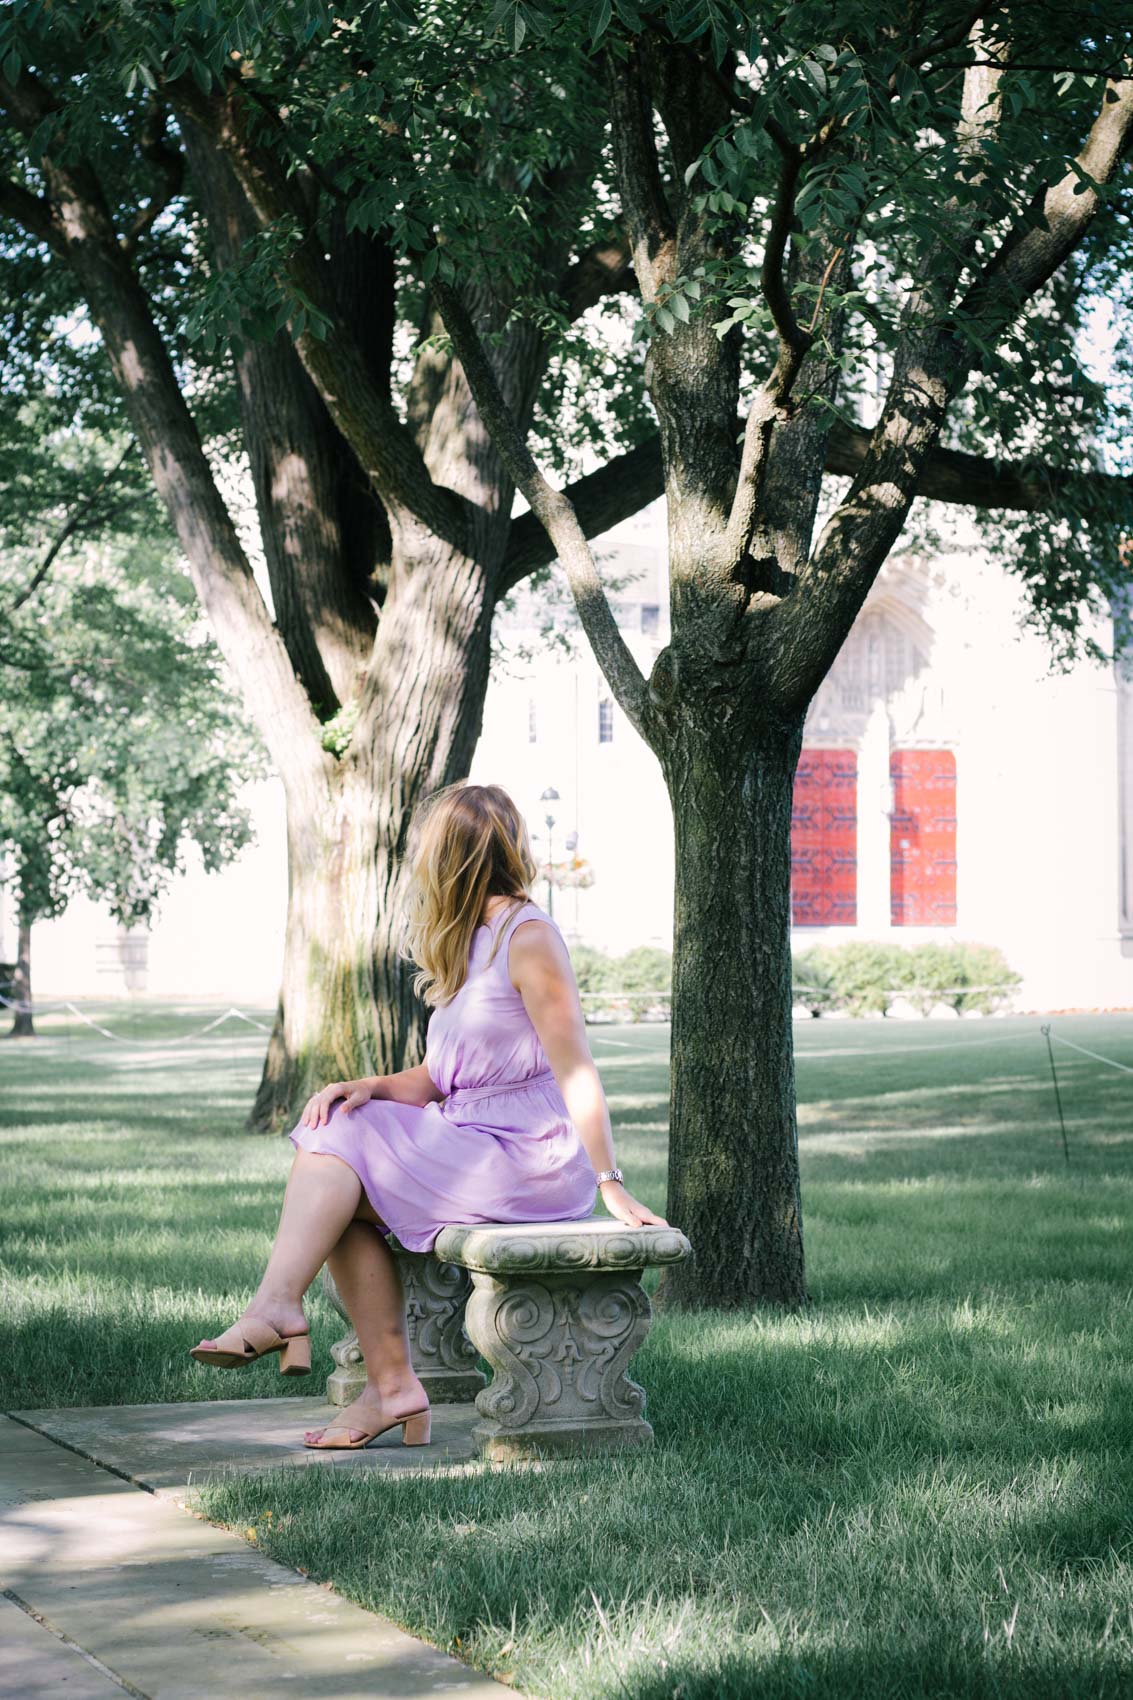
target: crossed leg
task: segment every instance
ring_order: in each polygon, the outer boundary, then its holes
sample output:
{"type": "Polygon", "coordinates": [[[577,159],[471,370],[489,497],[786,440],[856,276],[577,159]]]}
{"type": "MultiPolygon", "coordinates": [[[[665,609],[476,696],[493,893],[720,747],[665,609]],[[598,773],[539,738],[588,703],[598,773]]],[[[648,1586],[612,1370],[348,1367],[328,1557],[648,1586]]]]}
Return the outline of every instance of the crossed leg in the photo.
{"type": "MultiPolygon", "coordinates": [[[[367,1384],[357,1400],[329,1428],[309,1431],[305,1438],[310,1444],[349,1427],[348,1440],[373,1429],[379,1416],[387,1424],[427,1406],[427,1397],[411,1366],[403,1291],[392,1254],[375,1226],[377,1219],[352,1168],[336,1155],[297,1151],[284,1196],[277,1233],[260,1286],[243,1316],[267,1322],[280,1336],[289,1337],[308,1332],[302,1299],[324,1263],[328,1261],[354,1328],[367,1366],[367,1384]]],[[[202,1346],[223,1348],[228,1336],[239,1337],[240,1323],[216,1341],[202,1341],[202,1346]]]]}

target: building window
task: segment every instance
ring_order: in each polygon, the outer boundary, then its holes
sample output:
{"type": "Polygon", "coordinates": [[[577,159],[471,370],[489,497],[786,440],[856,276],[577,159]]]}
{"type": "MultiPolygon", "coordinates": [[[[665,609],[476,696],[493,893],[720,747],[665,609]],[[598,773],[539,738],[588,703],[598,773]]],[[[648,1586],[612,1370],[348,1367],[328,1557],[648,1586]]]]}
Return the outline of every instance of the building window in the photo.
{"type": "Polygon", "coordinates": [[[791,887],[792,921],[795,927],[856,925],[857,825],[857,762],[854,750],[803,749],[795,775],[791,829],[791,887]]]}
{"type": "Polygon", "coordinates": [[[614,729],[614,706],[612,701],[609,697],[600,699],[598,707],[598,737],[600,743],[608,743],[613,741],[614,729]]]}
{"type": "Polygon", "coordinates": [[[956,766],[953,751],[943,749],[893,750],[890,761],[893,796],[890,830],[890,875],[891,921],[893,926],[954,926],[956,921],[956,828],[956,766]]]}
{"type": "Polygon", "coordinates": [[[537,714],[535,698],[529,698],[527,722],[528,726],[528,742],[534,744],[537,740],[537,714]]]}
{"type": "Polygon", "coordinates": [[[660,627],[660,605],[641,604],[641,632],[647,636],[658,636],[660,627]]]}

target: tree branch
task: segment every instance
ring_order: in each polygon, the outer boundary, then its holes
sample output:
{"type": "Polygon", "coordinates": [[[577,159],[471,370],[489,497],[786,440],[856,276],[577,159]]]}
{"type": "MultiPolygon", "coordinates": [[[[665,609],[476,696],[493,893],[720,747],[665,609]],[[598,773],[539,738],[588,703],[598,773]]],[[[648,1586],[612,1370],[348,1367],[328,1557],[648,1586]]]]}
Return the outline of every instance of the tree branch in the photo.
{"type": "MultiPolygon", "coordinates": [[[[665,492],[660,437],[655,435],[569,486],[561,494],[570,503],[585,537],[591,540],[641,510],[665,492]]],[[[506,594],[533,572],[551,563],[556,557],[556,549],[544,527],[533,512],[524,513],[512,522],[508,551],[501,570],[501,594],[506,594]]]]}
{"type": "MultiPolygon", "coordinates": [[[[880,565],[898,537],[951,404],[977,361],[975,345],[964,338],[956,319],[977,320],[982,342],[995,343],[1026,301],[1051,277],[1083,237],[1100,203],[1099,190],[1089,185],[1075,194],[1084,177],[1101,186],[1111,179],[1133,134],[1133,80],[1108,85],[1105,100],[1074,166],[1041,197],[1041,223],[1022,222],[1005,240],[956,309],[916,317],[895,357],[893,378],[883,413],[846,499],[833,514],[795,588],[775,612],[784,619],[783,670],[778,683],[786,701],[806,703],[826,671],[860,607],[880,565]]],[[[960,274],[957,258],[950,261],[953,279],[960,274]]]]}
{"type": "Polygon", "coordinates": [[[568,319],[573,322],[604,296],[632,291],[637,287],[629,241],[621,235],[595,243],[570,266],[561,280],[558,292],[565,302],[568,319]]]}
{"type": "Polygon", "coordinates": [[[0,216],[19,224],[29,235],[50,247],[58,254],[63,253],[63,245],[58,231],[53,221],[51,207],[47,200],[9,179],[0,178],[0,216]]]}
{"type": "Polygon", "coordinates": [[[646,682],[617,625],[600,580],[583,528],[569,499],[547,483],[508,410],[470,315],[451,286],[435,278],[432,285],[434,299],[461,364],[478,410],[507,471],[544,528],[555,553],[564,566],[578,612],[599,663],[624,711],[644,737],[648,700],[646,682]]]}
{"type": "Polygon", "coordinates": [[[122,246],[128,254],[133,255],[142,237],[181,190],[184,171],[184,160],[181,150],[168,144],[166,137],[167,112],[164,104],[151,93],[139,138],[139,151],[158,173],[160,185],[146,205],[138,210],[127,234],[122,240],[122,246]]]}
{"type": "Polygon", "coordinates": [[[93,491],[76,505],[50,545],[28,584],[13,600],[8,609],[9,614],[14,613],[32,597],[46,578],[54,562],[69,539],[77,532],[96,506],[101,495],[114,480],[127,459],[135,451],[136,445],[132,440],[126,446],[112,467],[107,470],[93,491]]]}
{"type": "Polygon", "coordinates": [[[794,147],[783,153],[776,200],[768,230],[759,284],[771,314],[780,345],[775,367],[754,398],[745,425],[741,462],[722,549],[725,571],[734,573],[751,545],[775,428],[786,420],[794,382],[814,340],[813,332],[828,278],[842,250],[836,251],[824,276],[810,329],[800,327],[793,309],[786,274],[786,257],[804,151],[794,147]]]}
{"type": "Polygon", "coordinates": [[[281,776],[287,781],[324,775],[330,759],[321,748],[319,724],[289,662],[281,637],[273,624],[230,515],[213,478],[198,431],[142,287],[117,238],[101,185],[89,166],[79,160],[62,165],[46,155],[43,164],[66,255],[100,333],[134,431],[158,493],[166,507],[218,643],[241,684],[249,712],[255,718],[281,776]]]}
{"type": "Polygon", "coordinates": [[[454,492],[433,482],[412,434],[389,401],[370,381],[361,349],[338,313],[333,285],[305,211],[275,154],[249,139],[241,87],[231,79],[224,93],[204,95],[191,77],[167,86],[176,107],[194,120],[227,155],[258,223],[264,231],[297,220],[304,234],[285,262],[286,281],[326,319],[325,335],[317,336],[309,329],[292,332],[296,350],[338,429],[349,444],[393,520],[418,521],[458,548],[466,544],[470,517],[469,504],[454,492]]]}
{"type": "MultiPolygon", "coordinates": [[[[918,498],[989,510],[1045,512],[1067,497],[1133,497],[1133,476],[1047,467],[1044,463],[997,460],[961,451],[936,447],[924,463],[914,495],[918,498]]],[[[665,494],[660,438],[655,435],[567,487],[562,493],[573,507],[587,540],[601,535],[665,494]]],[[[502,571],[501,593],[506,594],[532,573],[552,563],[557,556],[548,535],[533,513],[527,512],[513,521],[508,552],[502,571]]],[[[873,435],[868,430],[835,421],[826,439],[825,472],[830,475],[856,477],[866,461],[873,435]]]]}
{"type": "Polygon", "coordinates": [[[643,301],[652,302],[671,270],[675,252],[675,223],[662,182],[653,129],[653,110],[642,46],[635,41],[625,62],[607,54],[607,70],[613,139],[625,218],[638,282],[643,301]]]}
{"type": "MultiPolygon", "coordinates": [[[[942,29],[907,56],[905,63],[915,68],[939,54],[951,50],[966,41],[979,22],[997,6],[999,0],[979,0],[978,4],[972,6],[952,25],[942,29]]],[[[891,86],[895,87],[895,79],[891,79],[891,86]]]]}
{"type": "Polygon", "coordinates": [[[959,309],[961,316],[979,320],[984,337],[1000,335],[1026,301],[1051,277],[1080,240],[1100,203],[1099,187],[1108,184],[1128,146],[1133,129],[1133,79],[1117,81],[1108,80],[1102,106],[1074,166],[1041,198],[1041,223],[1021,225],[1007,238],[964,297],[959,309]]]}

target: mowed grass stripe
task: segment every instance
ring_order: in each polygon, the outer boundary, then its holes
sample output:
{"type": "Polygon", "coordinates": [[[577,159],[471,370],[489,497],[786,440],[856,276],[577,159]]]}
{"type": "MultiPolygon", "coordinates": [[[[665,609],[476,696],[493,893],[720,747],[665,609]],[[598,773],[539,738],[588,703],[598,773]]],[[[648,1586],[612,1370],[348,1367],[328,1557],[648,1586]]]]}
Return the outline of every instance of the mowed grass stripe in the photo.
{"type": "MultiPolygon", "coordinates": [[[[814,1306],[805,1317],[661,1316],[638,1362],[659,1444],[643,1457],[437,1480],[280,1471],[208,1490],[208,1514],[256,1532],[259,1545],[531,1692],[563,1700],[748,1700],[748,1696],[1123,1696],[1133,1691],[1133,1080],[1068,1051],[1057,1054],[1072,1155],[1066,1169],[1037,1019],[958,1023],[804,1023],[796,1027],[805,1223],[814,1306]]],[[[290,1148],[241,1132],[263,1041],[253,1033],[184,1045],[185,1009],[133,1011],[138,1046],[61,1038],[0,1049],[0,1153],[4,1191],[3,1356],[7,1407],[270,1395],[279,1384],[271,1368],[207,1377],[185,1358],[185,1345],[242,1305],[270,1240],[290,1148]]],[[[641,1196],[664,1205],[667,1030],[594,1028],[591,1037],[611,1098],[619,1156],[641,1196]]],[[[1133,1018],[1058,1017],[1055,1030],[1123,1062],[1133,1057],[1133,1018]]],[[[316,1298],[311,1310],[319,1351],[340,1328],[316,1298]]]]}

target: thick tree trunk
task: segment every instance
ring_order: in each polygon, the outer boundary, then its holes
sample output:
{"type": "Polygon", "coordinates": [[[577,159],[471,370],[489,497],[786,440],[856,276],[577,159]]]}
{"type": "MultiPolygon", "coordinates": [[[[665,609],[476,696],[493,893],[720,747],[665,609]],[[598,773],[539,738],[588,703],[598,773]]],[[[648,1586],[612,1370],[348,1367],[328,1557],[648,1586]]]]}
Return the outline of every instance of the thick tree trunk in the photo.
{"type": "Polygon", "coordinates": [[[713,725],[699,706],[674,726],[662,757],[674,812],[676,865],[668,1217],[688,1235],[695,1249],[694,1262],[664,1273],[663,1302],[684,1306],[804,1305],[807,1300],[804,1270],[791,1019],[790,890],[790,829],[793,777],[801,745],[802,721],[763,725],[741,738],[733,726],[713,725]]]}
{"type": "Polygon", "coordinates": [[[288,798],[288,905],[279,1004],[250,1125],[270,1132],[291,1124],[306,1097],[331,1081],[393,1070],[420,1036],[421,1024],[407,975],[392,989],[390,972],[383,973],[383,1003],[377,1002],[378,965],[393,948],[393,904],[378,904],[385,859],[378,842],[374,788],[357,769],[338,771],[322,794],[288,798]]]}
{"type": "Polygon", "coordinates": [[[409,870],[405,854],[410,818],[423,796],[466,775],[480,730],[487,681],[492,608],[481,567],[430,539],[431,562],[399,573],[385,605],[353,740],[324,785],[287,785],[289,897],[280,1001],[250,1126],[270,1132],[291,1124],[307,1096],[332,1080],[400,1070],[423,1061],[426,1013],[411,988],[415,966],[400,955],[409,870]]]}
{"type": "Polygon", "coordinates": [[[32,1012],[31,954],[31,921],[25,912],[21,911],[18,924],[17,958],[12,986],[13,999],[16,1005],[12,1026],[7,1035],[11,1038],[36,1037],[32,1012]]]}

